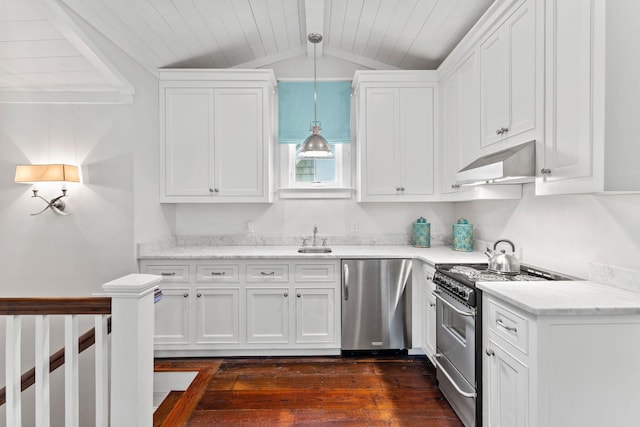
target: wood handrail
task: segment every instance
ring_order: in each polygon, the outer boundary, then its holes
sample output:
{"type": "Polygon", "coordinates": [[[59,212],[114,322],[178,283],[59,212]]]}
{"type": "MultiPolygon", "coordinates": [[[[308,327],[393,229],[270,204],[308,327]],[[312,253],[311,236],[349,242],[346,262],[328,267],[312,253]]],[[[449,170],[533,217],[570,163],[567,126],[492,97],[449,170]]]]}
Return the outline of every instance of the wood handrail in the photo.
{"type": "Polygon", "coordinates": [[[87,315],[106,315],[111,314],[111,297],[85,297],[41,298],[0,298],[0,315],[68,315],[72,314],[87,315]]]}

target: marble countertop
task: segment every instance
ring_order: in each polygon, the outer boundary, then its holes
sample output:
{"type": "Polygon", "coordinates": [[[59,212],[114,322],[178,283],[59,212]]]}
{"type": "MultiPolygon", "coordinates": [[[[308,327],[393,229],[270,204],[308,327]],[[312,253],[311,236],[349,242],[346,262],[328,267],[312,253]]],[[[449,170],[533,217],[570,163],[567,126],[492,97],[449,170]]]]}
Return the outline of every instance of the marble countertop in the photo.
{"type": "MultiPolygon", "coordinates": [[[[302,254],[297,251],[300,246],[280,245],[169,245],[168,247],[143,250],[139,254],[138,259],[143,260],[169,259],[178,260],[253,259],[293,259],[297,260],[312,259],[379,258],[410,258],[420,260],[432,265],[444,263],[484,263],[488,260],[482,251],[462,252],[453,251],[450,246],[433,246],[429,248],[417,248],[407,245],[340,245],[332,246],[332,252],[325,254],[302,254]]],[[[478,284],[479,289],[535,315],[589,315],[606,314],[613,315],[640,314],[640,293],[593,281],[565,281],[537,282],[483,282],[478,284]]]]}
{"type": "Polygon", "coordinates": [[[294,259],[298,260],[311,259],[377,258],[411,258],[421,260],[432,265],[442,263],[487,263],[487,257],[481,252],[460,252],[454,251],[448,246],[434,246],[430,248],[417,248],[407,245],[372,245],[332,246],[332,252],[325,254],[304,254],[298,253],[298,246],[263,245],[265,246],[178,246],[141,253],[138,258],[142,260],[163,259],[231,259],[237,258],[252,259],[294,259]]]}
{"type": "Polygon", "coordinates": [[[532,282],[480,282],[476,285],[481,290],[534,315],[560,316],[569,315],[625,315],[640,314],[640,293],[633,292],[589,281],[536,281],[532,282]]]}

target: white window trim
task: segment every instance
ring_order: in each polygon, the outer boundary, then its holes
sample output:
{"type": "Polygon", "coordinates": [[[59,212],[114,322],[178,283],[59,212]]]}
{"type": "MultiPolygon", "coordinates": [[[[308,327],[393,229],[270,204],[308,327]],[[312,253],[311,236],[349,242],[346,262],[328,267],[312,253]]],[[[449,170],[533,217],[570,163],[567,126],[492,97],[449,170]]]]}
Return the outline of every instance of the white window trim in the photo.
{"type": "Polygon", "coordinates": [[[346,199],[351,198],[355,189],[351,187],[352,171],[352,165],[351,144],[342,144],[341,150],[336,152],[337,182],[331,183],[295,182],[295,144],[279,144],[280,158],[280,188],[278,189],[281,199],[294,199],[298,198],[315,199],[328,199],[339,198],[346,199]]]}

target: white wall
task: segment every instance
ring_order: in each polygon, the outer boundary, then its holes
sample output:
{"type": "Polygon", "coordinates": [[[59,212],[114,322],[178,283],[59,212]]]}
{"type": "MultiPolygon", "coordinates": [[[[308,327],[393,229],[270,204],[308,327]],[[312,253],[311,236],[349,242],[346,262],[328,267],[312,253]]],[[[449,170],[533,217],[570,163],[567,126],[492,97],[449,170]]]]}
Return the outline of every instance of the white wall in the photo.
{"type": "MultiPolygon", "coordinates": [[[[161,207],[158,202],[157,97],[157,79],[82,22],[76,21],[134,86],[136,90],[133,103],[125,105],[17,104],[0,104],[0,269],[2,273],[0,296],[73,296],[88,295],[101,290],[101,284],[137,270],[135,250],[135,235],[151,241],[173,234],[173,207],[161,207]],[[44,207],[44,201],[31,198],[30,185],[14,183],[15,166],[20,163],[62,162],[80,164],[84,181],[80,184],[68,184],[69,196],[65,199],[71,216],[59,216],[50,211],[38,216],[28,215],[44,207]]],[[[93,414],[93,378],[91,374],[92,355],[90,350],[81,356],[81,425],[91,425],[93,414]]],[[[33,367],[32,322],[26,321],[23,330],[23,370],[33,367]]],[[[52,397],[52,408],[56,412],[54,425],[61,425],[62,395],[57,388],[52,397]]],[[[59,323],[54,323],[51,341],[52,352],[62,347],[63,340],[59,323]]],[[[39,185],[42,197],[51,198],[60,193],[60,185],[39,185]]],[[[63,370],[58,370],[52,378],[53,388],[60,385],[63,370]]],[[[33,411],[25,411],[23,425],[33,425],[33,411]]],[[[24,405],[28,407],[34,391],[28,391],[24,405]]],[[[4,343],[4,329],[0,319],[0,340],[4,343]]],[[[4,366],[4,350],[0,354],[0,366],[4,366]]],[[[0,372],[0,384],[4,383],[4,368],[0,372]]],[[[0,426],[5,421],[0,408],[0,426]]]]}
{"type": "Polygon", "coordinates": [[[455,210],[456,216],[465,216],[474,226],[475,239],[493,242],[501,238],[509,239],[522,249],[522,262],[588,279],[589,263],[593,262],[640,270],[640,195],[590,195],[534,196],[534,184],[525,184],[522,200],[512,201],[481,201],[456,204],[455,210]]]}

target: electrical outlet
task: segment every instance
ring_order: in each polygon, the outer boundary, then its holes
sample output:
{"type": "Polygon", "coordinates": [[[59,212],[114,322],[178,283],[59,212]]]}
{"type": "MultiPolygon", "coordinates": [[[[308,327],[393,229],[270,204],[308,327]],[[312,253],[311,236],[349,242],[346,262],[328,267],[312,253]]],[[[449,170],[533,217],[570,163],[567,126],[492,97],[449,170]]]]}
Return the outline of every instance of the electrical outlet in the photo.
{"type": "Polygon", "coordinates": [[[352,220],[350,226],[350,230],[351,234],[357,234],[359,231],[359,224],[357,220],[352,220]]]}

